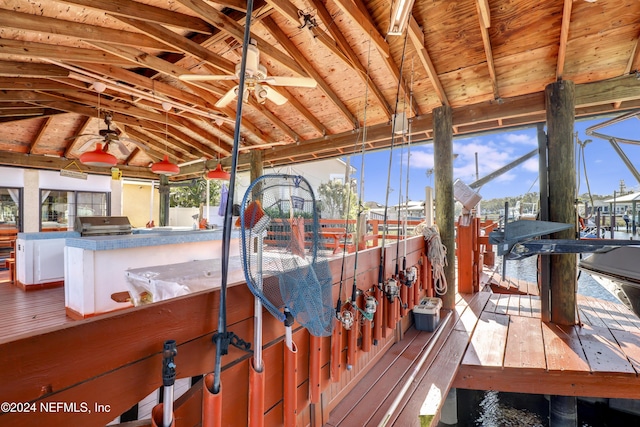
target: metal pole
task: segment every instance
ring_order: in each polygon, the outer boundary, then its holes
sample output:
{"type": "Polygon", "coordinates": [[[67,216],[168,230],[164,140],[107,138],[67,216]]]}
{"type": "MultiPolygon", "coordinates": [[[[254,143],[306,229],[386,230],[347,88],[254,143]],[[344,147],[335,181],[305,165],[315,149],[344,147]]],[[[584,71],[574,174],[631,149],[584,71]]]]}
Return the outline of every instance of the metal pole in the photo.
{"type": "Polygon", "coordinates": [[[234,192],[237,167],[243,104],[243,95],[245,87],[245,78],[248,46],[250,42],[250,31],[253,6],[253,0],[247,0],[247,6],[241,65],[239,76],[239,90],[237,98],[236,117],[234,132],[234,143],[232,151],[232,161],[228,197],[225,212],[223,229],[221,282],[218,321],[218,333],[216,337],[216,354],[214,372],[214,380],[211,391],[215,394],[220,393],[221,361],[222,355],[227,353],[227,343],[223,346],[223,340],[227,340],[226,309],[227,284],[229,265],[229,256],[232,225],[234,192]]]}

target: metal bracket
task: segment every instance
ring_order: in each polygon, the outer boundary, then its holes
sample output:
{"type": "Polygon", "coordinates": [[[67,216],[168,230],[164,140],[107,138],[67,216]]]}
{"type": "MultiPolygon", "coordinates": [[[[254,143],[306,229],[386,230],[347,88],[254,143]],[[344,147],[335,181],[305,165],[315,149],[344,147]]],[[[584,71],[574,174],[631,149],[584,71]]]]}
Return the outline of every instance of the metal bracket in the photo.
{"type": "Polygon", "coordinates": [[[245,341],[238,336],[232,332],[229,331],[224,333],[217,332],[213,335],[212,340],[215,344],[220,346],[221,355],[225,355],[228,354],[229,343],[230,344],[239,349],[247,352],[253,355],[253,350],[251,350],[251,343],[245,341]]]}

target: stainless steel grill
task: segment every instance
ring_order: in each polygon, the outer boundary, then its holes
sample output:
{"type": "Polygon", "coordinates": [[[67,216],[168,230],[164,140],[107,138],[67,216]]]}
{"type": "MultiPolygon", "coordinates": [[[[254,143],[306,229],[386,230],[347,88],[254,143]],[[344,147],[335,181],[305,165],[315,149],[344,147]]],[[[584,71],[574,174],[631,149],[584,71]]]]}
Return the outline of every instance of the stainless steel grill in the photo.
{"type": "Polygon", "coordinates": [[[82,237],[91,236],[127,235],[131,233],[131,225],[127,216],[84,216],[82,217],[77,217],[75,221],[75,231],[79,231],[82,237]]]}

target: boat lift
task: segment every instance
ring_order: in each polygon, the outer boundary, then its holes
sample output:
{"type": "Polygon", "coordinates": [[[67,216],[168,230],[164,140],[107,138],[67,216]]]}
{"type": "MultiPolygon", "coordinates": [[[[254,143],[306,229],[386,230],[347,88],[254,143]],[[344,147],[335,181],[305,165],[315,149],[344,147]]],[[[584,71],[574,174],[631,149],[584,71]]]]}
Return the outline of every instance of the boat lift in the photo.
{"type": "Polygon", "coordinates": [[[503,228],[489,233],[489,243],[497,245],[497,254],[503,257],[503,262],[507,260],[519,260],[535,255],[544,254],[542,255],[577,253],[589,253],[606,252],[621,246],[640,245],[640,241],[621,239],[538,239],[536,238],[575,227],[575,225],[548,221],[517,220],[511,222],[505,221],[503,228]]]}

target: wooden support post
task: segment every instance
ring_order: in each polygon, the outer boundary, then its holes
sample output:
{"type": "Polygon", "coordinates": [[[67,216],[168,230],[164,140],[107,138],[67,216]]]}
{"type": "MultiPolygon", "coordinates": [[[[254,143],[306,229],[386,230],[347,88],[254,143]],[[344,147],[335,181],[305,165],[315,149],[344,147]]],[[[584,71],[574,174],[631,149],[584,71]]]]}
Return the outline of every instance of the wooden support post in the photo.
{"type": "MultiPolygon", "coordinates": [[[[250,153],[251,166],[250,169],[250,181],[251,183],[263,175],[263,156],[261,150],[251,150],[250,153]]],[[[259,184],[254,187],[252,196],[259,194],[261,191],[261,185],[259,184]]]]}
{"type": "Polygon", "coordinates": [[[461,293],[473,293],[473,228],[472,224],[464,225],[461,224],[461,220],[459,220],[457,230],[457,251],[458,279],[458,291],[461,293]]]}
{"type": "Polygon", "coordinates": [[[441,106],[433,110],[434,138],[435,191],[436,195],[435,207],[436,213],[436,224],[439,230],[441,241],[447,249],[447,264],[444,268],[448,289],[446,293],[440,296],[443,302],[443,309],[454,309],[456,288],[455,275],[455,229],[453,183],[453,156],[452,141],[453,137],[452,118],[452,110],[450,106],[441,106]]]}
{"type": "Polygon", "coordinates": [[[473,222],[473,230],[472,234],[473,242],[473,292],[479,292],[480,279],[482,272],[483,257],[480,248],[479,238],[481,219],[476,217],[473,222]]]}
{"type": "MultiPolygon", "coordinates": [[[[575,205],[576,180],[573,135],[575,108],[575,84],[571,81],[559,81],[548,85],[545,89],[545,102],[548,134],[549,200],[549,217],[550,221],[576,224],[575,205]]],[[[551,321],[558,324],[569,325],[575,324],[576,298],[576,256],[573,254],[551,255],[550,275],[551,303],[551,321]]],[[[552,234],[552,238],[563,239],[575,239],[575,227],[567,230],[552,234]]]]}
{"type": "Polygon", "coordinates": [[[159,184],[159,194],[160,198],[159,205],[160,212],[159,213],[159,218],[160,226],[169,226],[169,218],[170,196],[170,188],[168,178],[166,175],[160,175],[159,184]]]}

